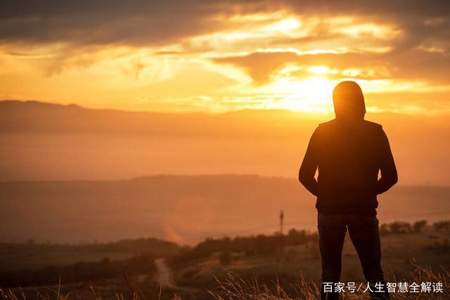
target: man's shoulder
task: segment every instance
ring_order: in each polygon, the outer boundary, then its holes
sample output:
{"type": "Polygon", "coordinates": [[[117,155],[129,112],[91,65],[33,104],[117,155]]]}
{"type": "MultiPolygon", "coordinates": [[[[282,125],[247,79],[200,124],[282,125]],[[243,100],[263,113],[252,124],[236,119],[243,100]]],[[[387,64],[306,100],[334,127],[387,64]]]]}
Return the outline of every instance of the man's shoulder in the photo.
{"type": "Polygon", "coordinates": [[[317,128],[317,129],[322,130],[320,129],[325,129],[330,128],[335,126],[336,120],[334,119],[332,120],[330,120],[319,124],[317,128]]]}
{"type": "Polygon", "coordinates": [[[365,120],[364,121],[364,125],[369,128],[374,128],[372,129],[380,130],[382,129],[382,125],[377,123],[365,120]]]}
{"type": "MultiPolygon", "coordinates": [[[[319,124],[317,128],[317,130],[321,131],[330,129],[335,127],[338,126],[336,119],[334,119],[319,124]]],[[[363,120],[362,125],[362,127],[367,128],[365,129],[382,130],[382,125],[371,121],[363,120]]]]}
{"type": "MultiPolygon", "coordinates": [[[[339,125],[335,118],[334,120],[327,121],[319,124],[317,128],[316,129],[317,134],[320,135],[324,135],[331,134],[335,132],[335,128],[339,128],[339,125]]],[[[384,131],[382,125],[377,123],[365,120],[363,120],[363,121],[359,127],[359,130],[363,130],[364,131],[368,134],[377,134],[377,135],[384,131]]]]}
{"type": "Polygon", "coordinates": [[[326,122],[321,123],[317,126],[315,130],[315,134],[316,136],[320,136],[327,135],[327,132],[330,132],[334,126],[335,120],[331,120],[326,122]]]}
{"type": "Polygon", "coordinates": [[[364,128],[365,132],[369,135],[376,136],[381,136],[383,132],[383,128],[382,125],[374,122],[364,120],[364,128]]]}

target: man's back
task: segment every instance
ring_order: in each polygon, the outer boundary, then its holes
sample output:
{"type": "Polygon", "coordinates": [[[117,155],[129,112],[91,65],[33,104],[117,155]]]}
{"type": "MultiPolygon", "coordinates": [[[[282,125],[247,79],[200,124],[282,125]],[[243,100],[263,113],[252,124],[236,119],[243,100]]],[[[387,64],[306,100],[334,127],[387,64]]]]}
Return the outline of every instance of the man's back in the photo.
{"type": "Polygon", "coordinates": [[[341,213],[351,213],[374,214],[377,206],[376,195],[383,192],[384,186],[378,182],[378,173],[380,169],[388,177],[396,177],[395,167],[387,138],[380,125],[364,120],[353,122],[343,122],[336,119],[319,125],[311,138],[305,158],[300,171],[300,177],[310,177],[317,167],[319,174],[317,180],[316,194],[318,197],[316,206],[320,212],[328,214],[341,213]]]}

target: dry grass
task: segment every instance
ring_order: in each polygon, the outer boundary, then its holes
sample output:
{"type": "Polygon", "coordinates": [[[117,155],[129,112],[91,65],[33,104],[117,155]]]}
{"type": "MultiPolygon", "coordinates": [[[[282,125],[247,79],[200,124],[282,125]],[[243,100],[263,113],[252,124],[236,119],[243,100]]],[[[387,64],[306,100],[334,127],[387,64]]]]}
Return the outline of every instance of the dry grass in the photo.
{"type": "Polygon", "coordinates": [[[260,283],[256,280],[247,281],[240,278],[231,273],[228,273],[225,279],[216,279],[217,283],[217,287],[214,291],[210,291],[209,293],[213,299],[222,300],[245,300],[250,299],[254,300],[297,299],[317,299],[319,292],[318,286],[313,282],[300,278],[297,282],[292,284],[292,286],[295,291],[295,296],[291,295],[282,288],[278,281],[271,286],[260,283]]]}
{"type": "MultiPolygon", "coordinates": [[[[301,277],[295,282],[288,287],[288,291],[281,287],[280,282],[274,282],[271,284],[258,282],[257,280],[245,280],[238,276],[232,273],[228,273],[223,279],[216,279],[217,285],[214,289],[208,291],[208,299],[221,300],[311,300],[319,298],[319,289],[317,283],[301,277]]],[[[101,300],[112,299],[119,300],[170,299],[174,300],[191,299],[198,299],[192,295],[183,295],[183,290],[179,290],[163,291],[162,288],[155,286],[151,293],[137,287],[129,286],[126,293],[120,292],[114,292],[107,294],[99,292],[106,287],[91,287],[81,293],[76,290],[71,290],[64,292],[61,286],[51,289],[47,287],[45,294],[36,289],[32,297],[22,289],[0,289],[0,299],[9,300],[30,300],[34,299],[41,300],[67,300],[88,299],[101,300]]],[[[408,293],[401,294],[401,293],[390,294],[392,299],[396,299],[401,300],[405,299],[420,300],[429,299],[442,300],[449,299],[448,289],[450,281],[450,273],[447,269],[440,272],[434,272],[428,269],[414,264],[414,271],[406,278],[402,276],[401,280],[392,277],[389,281],[396,282],[441,282],[443,285],[444,293],[420,293],[416,294],[408,293]]],[[[349,293],[342,294],[342,300],[361,299],[368,299],[368,295],[360,292],[355,294],[349,293]]]]}
{"type": "MultiPolygon", "coordinates": [[[[220,300],[307,300],[320,299],[319,290],[317,283],[301,278],[291,286],[294,292],[287,293],[277,281],[270,286],[266,284],[259,284],[256,280],[246,281],[232,274],[228,274],[224,280],[217,280],[218,287],[214,291],[210,291],[211,299],[220,300]]],[[[405,299],[420,300],[430,299],[441,300],[450,299],[448,289],[450,281],[450,273],[447,269],[440,272],[434,272],[429,269],[414,265],[414,271],[408,279],[402,278],[401,280],[391,279],[392,282],[414,282],[418,283],[425,282],[442,282],[444,293],[390,293],[391,298],[401,300],[405,299]]],[[[342,294],[342,299],[369,299],[368,294],[360,292],[358,293],[348,293],[342,294]]]]}

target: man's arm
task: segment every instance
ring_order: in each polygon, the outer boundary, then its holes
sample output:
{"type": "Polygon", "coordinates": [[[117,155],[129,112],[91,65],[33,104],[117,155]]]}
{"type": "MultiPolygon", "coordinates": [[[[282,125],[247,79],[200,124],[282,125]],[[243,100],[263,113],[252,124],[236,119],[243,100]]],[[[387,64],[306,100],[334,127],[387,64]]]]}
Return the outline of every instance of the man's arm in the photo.
{"type": "Polygon", "coordinates": [[[299,180],[305,187],[309,192],[316,196],[317,196],[318,192],[318,183],[315,177],[315,173],[318,166],[318,157],[317,148],[318,144],[317,137],[317,133],[318,129],[316,129],[313,134],[310,140],[302,163],[299,172],[299,180]]]}
{"type": "Polygon", "coordinates": [[[382,146],[380,165],[381,176],[377,183],[376,190],[377,194],[383,193],[390,189],[391,187],[397,183],[398,179],[397,171],[392,153],[390,147],[388,139],[384,131],[382,130],[381,138],[382,146]]]}

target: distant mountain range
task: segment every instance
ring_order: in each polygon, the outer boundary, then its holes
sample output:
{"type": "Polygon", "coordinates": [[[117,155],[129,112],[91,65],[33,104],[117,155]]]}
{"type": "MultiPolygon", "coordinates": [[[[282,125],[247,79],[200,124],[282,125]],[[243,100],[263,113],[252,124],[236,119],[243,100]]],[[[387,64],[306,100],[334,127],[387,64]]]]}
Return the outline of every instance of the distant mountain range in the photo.
{"type": "MultiPolygon", "coordinates": [[[[110,241],[125,238],[148,237],[158,237],[181,243],[193,243],[208,237],[228,235],[245,235],[261,233],[272,233],[279,228],[278,222],[279,210],[284,209],[286,229],[293,228],[315,230],[316,212],[314,206],[315,199],[304,190],[295,180],[277,177],[222,175],[208,176],[156,176],[114,181],[64,181],[42,182],[0,182],[0,241],[20,241],[30,239],[38,241],[75,242],[82,241],[110,241]]],[[[380,197],[379,217],[382,223],[400,220],[409,221],[423,219],[434,221],[450,218],[450,187],[416,186],[398,186],[380,197]]]]}
{"type": "MultiPolygon", "coordinates": [[[[232,173],[237,174],[254,174],[295,178],[310,136],[316,125],[332,116],[276,110],[248,110],[214,114],[200,113],[177,113],[133,112],[84,108],[77,105],[63,105],[32,101],[0,101],[0,181],[21,180],[74,180],[78,179],[101,180],[118,179],[160,174],[183,174],[187,175],[232,173]]],[[[450,123],[446,115],[407,115],[387,113],[368,113],[367,119],[381,123],[389,136],[398,166],[401,184],[417,184],[450,185],[450,162],[448,158],[450,123]]]]}
{"type": "Polygon", "coordinates": [[[212,135],[217,136],[242,134],[256,134],[260,135],[277,134],[285,135],[292,133],[292,127],[287,125],[298,124],[293,128],[312,120],[310,115],[278,110],[256,111],[251,110],[217,114],[197,113],[171,113],[149,112],[135,112],[105,109],[88,109],[74,104],[64,105],[35,101],[0,100],[0,133],[23,132],[50,133],[81,133],[138,134],[172,136],[212,135]],[[284,131],[267,132],[268,128],[282,128],[284,131]]]}

